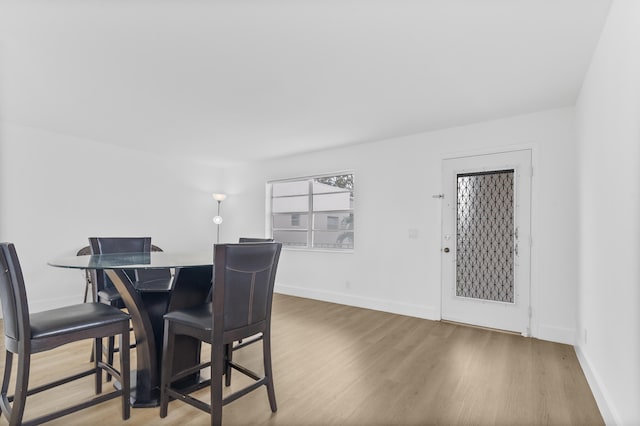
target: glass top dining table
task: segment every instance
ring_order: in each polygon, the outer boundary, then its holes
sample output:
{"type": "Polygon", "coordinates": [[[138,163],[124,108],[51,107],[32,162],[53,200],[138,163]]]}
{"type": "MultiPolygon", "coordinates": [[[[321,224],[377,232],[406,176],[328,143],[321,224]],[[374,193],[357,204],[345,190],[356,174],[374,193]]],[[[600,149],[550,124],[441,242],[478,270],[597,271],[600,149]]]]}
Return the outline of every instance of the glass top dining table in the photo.
{"type": "MultiPolygon", "coordinates": [[[[48,264],[55,267],[102,271],[111,281],[120,295],[131,317],[136,343],[136,372],[131,374],[132,380],[131,404],[135,407],[151,407],[159,405],[159,391],[162,360],[163,315],[170,311],[200,304],[207,299],[212,285],[213,269],[213,251],[184,253],[158,252],[105,254],[63,257],[51,260],[48,264]],[[170,291],[143,291],[137,288],[124,270],[158,269],[172,267],[175,271],[170,291]]],[[[182,340],[176,343],[176,347],[180,347],[177,364],[174,360],[176,372],[197,364],[200,356],[200,341],[186,336],[178,336],[182,340]]],[[[200,380],[198,374],[184,379],[184,386],[191,386],[200,380]]]]}
{"type": "Polygon", "coordinates": [[[213,266],[213,252],[206,252],[185,252],[181,253],[159,252],[102,254],[78,256],[70,256],[54,259],[47,263],[51,266],[78,269],[95,269],[99,270],[110,269],[149,269],[172,268],[184,268],[202,266],[213,266]]]}

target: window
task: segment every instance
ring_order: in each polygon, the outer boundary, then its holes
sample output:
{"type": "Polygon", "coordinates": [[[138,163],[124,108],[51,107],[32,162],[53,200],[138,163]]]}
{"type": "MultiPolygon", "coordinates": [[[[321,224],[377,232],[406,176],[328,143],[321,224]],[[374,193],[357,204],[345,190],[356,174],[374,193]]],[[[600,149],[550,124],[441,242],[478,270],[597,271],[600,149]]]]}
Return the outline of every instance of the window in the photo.
{"type": "Polygon", "coordinates": [[[335,230],[339,229],[339,217],[337,216],[327,216],[327,229],[330,230],[335,230]]]}
{"type": "Polygon", "coordinates": [[[271,221],[273,238],[289,247],[348,250],[353,249],[354,243],[354,213],[353,209],[354,195],[353,173],[345,173],[336,175],[318,176],[313,177],[271,182],[271,221]]]}

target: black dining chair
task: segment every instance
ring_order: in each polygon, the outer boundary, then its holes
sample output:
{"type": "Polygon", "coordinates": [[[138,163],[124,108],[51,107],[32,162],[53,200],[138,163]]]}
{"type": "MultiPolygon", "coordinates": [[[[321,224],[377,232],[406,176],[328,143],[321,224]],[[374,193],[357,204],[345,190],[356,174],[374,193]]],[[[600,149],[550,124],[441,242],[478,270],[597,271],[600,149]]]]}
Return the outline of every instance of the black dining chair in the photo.
{"type": "MultiPolygon", "coordinates": [[[[108,278],[101,280],[98,284],[95,274],[95,270],[90,270],[85,270],[85,283],[84,302],[95,301],[101,301],[108,304],[124,306],[121,301],[121,297],[108,278]]],[[[133,277],[139,288],[151,291],[170,291],[172,274],[170,269],[160,268],[156,269],[135,270],[133,277]]],[[[91,246],[85,246],[77,252],[77,256],[88,255],[92,255],[91,246]]],[[[161,248],[152,244],[150,252],[164,252],[161,248]]],[[[131,272],[127,276],[132,277],[131,272]]]]}
{"type": "MultiPolygon", "coordinates": [[[[89,237],[89,245],[91,254],[110,254],[136,252],[148,253],[152,251],[162,251],[162,249],[151,244],[151,237],[89,237]]],[[[172,275],[170,269],[166,268],[159,269],[139,270],[133,269],[124,271],[136,289],[141,292],[170,292],[172,284],[172,275]]],[[[92,270],[90,276],[94,283],[98,302],[121,308],[126,307],[119,293],[104,271],[98,271],[92,270]]],[[[119,351],[113,338],[110,338],[106,347],[104,348],[109,362],[113,361],[115,353],[119,351]]],[[[112,380],[108,374],[107,381],[112,380]]],[[[131,347],[135,347],[135,343],[131,343],[131,347]]]]}
{"type": "Polygon", "coordinates": [[[122,397],[122,418],[126,421],[130,416],[130,386],[129,315],[116,308],[99,303],[84,303],[46,311],[30,314],[22,271],[14,244],[8,243],[0,243],[0,296],[4,318],[5,354],[4,374],[0,394],[0,410],[7,419],[10,425],[34,425],[49,421],[117,397],[122,397]],[[93,368],[29,389],[29,383],[32,355],[51,350],[60,346],[85,339],[93,339],[96,354],[102,354],[102,338],[119,336],[121,348],[126,348],[121,351],[119,371],[112,363],[104,363],[101,356],[97,356],[94,362],[93,368]],[[90,375],[95,375],[95,394],[102,394],[102,370],[118,379],[122,387],[111,392],[27,421],[23,421],[27,397],[90,375]],[[13,395],[8,394],[14,355],[18,358],[16,381],[13,395]]]}
{"type": "MultiPolygon", "coordinates": [[[[151,250],[151,237],[89,237],[89,246],[92,254],[112,254],[117,253],[140,252],[149,253],[151,250]]],[[[115,287],[104,271],[94,271],[93,278],[95,282],[99,302],[124,308],[124,304],[120,295],[115,287]]],[[[127,276],[133,283],[136,279],[135,274],[135,270],[124,270],[127,276]]]]}
{"type": "Polygon", "coordinates": [[[221,425],[223,406],[262,386],[266,387],[272,413],[277,410],[271,362],[271,310],[276,271],[282,245],[278,243],[217,244],[214,249],[214,277],[212,301],[194,307],[172,311],[164,315],[164,333],[160,417],[167,417],[170,397],[184,402],[211,414],[211,425],[221,425]],[[229,344],[258,333],[262,335],[264,375],[260,375],[226,357],[229,344]],[[190,336],[211,345],[211,358],[197,366],[177,372],[173,371],[173,357],[179,349],[175,342],[178,335],[190,336]],[[206,382],[210,387],[210,404],[205,403],[189,394],[193,389],[178,389],[171,384],[206,367],[211,367],[211,378],[206,382]],[[222,378],[228,366],[253,379],[253,383],[222,398],[222,378]]]}
{"type": "MultiPolygon", "coordinates": [[[[151,244],[151,237],[90,237],[89,241],[92,254],[109,254],[139,252],[145,253],[154,252],[162,252],[161,248],[151,244]]],[[[137,269],[125,270],[125,273],[137,289],[142,292],[165,292],[171,290],[172,280],[171,270],[168,268],[159,268],[157,269],[137,269]]],[[[113,298],[121,298],[108,277],[102,272],[96,279],[98,287],[102,287],[102,293],[99,292],[99,299],[107,301],[113,298]]]]}
{"type": "MultiPolygon", "coordinates": [[[[234,351],[241,349],[251,344],[258,342],[262,339],[262,333],[257,333],[257,334],[246,339],[241,339],[238,341],[231,344],[227,345],[226,349],[227,355],[227,359],[232,360],[234,351]]],[[[239,239],[239,243],[267,243],[274,242],[273,238],[242,237],[241,237],[239,239]]],[[[228,363],[225,373],[225,385],[230,387],[231,381],[231,375],[232,371],[228,363]]]]}

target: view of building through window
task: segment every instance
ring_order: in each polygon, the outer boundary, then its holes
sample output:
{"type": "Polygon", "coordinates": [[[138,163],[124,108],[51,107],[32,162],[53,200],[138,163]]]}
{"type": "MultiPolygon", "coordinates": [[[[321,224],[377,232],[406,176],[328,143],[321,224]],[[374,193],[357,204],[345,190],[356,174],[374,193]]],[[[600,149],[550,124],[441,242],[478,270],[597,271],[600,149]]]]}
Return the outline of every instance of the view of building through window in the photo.
{"type": "Polygon", "coordinates": [[[338,175],[323,176],[271,182],[271,214],[273,238],[290,247],[330,249],[353,249],[354,243],[354,213],[353,209],[354,195],[354,181],[352,172],[338,175]]]}

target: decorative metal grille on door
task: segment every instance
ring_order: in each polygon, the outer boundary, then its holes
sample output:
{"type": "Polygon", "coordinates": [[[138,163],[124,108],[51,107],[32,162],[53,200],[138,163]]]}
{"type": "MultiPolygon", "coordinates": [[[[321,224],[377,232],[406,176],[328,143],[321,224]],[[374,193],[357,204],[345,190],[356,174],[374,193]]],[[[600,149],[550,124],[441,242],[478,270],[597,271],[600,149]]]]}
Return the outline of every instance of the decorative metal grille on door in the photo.
{"type": "Polygon", "coordinates": [[[457,175],[456,290],[456,296],[511,303],[514,301],[514,170],[495,171],[457,175]]]}

